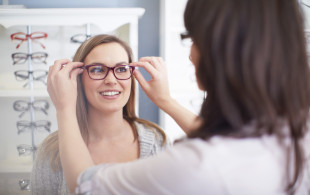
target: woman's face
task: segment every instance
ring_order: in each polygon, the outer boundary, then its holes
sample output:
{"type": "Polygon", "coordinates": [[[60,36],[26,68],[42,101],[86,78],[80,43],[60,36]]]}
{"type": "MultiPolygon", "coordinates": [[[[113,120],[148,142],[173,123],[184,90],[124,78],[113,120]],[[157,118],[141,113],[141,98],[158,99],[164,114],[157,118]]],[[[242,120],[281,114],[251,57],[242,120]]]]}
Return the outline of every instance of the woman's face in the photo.
{"type": "MultiPolygon", "coordinates": [[[[112,112],[121,111],[126,104],[128,100],[130,95],[131,85],[131,79],[125,80],[120,80],[116,79],[114,75],[112,70],[110,70],[104,80],[95,80],[91,79],[86,71],[83,72],[82,77],[82,81],[84,88],[85,93],[88,103],[88,110],[95,109],[99,110],[103,112],[112,112]]],[[[106,43],[97,46],[88,54],[84,61],[85,65],[96,64],[104,64],[105,66],[112,67],[120,63],[124,64],[124,63],[128,64],[128,55],[124,48],[120,44],[116,43],[106,43]]]]}
{"type": "Polygon", "coordinates": [[[190,57],[191,61],[193,64],[195,68],[195,71],[197,83],[199,89],[204,90],[202,87],[202,86],[199,82],[198,78],[197,77],[197,70],[198,68],[200,55],[197,47],[195,44],[196,43],[193,43],[190,50],[190,57]]]}

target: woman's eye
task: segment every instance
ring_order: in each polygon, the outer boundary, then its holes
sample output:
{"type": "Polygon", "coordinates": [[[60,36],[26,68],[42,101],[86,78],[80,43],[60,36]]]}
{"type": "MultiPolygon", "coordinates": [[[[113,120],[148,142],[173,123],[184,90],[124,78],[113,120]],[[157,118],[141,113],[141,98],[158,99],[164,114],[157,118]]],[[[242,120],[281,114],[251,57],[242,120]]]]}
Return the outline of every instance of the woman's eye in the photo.
{"type": "Polygon", "coordinates": [[[117,73],[120,73],[127,72],[128,68],[125,66],[123,67],[118,67],[116,70],[117,73]]]}
{"type": "Polygon", "coordinates": [[[91,73],[104,73],[105,71],[105,69],[103,67],[99,66],[95,67],[92,67],[90,70],[91,73]]]}

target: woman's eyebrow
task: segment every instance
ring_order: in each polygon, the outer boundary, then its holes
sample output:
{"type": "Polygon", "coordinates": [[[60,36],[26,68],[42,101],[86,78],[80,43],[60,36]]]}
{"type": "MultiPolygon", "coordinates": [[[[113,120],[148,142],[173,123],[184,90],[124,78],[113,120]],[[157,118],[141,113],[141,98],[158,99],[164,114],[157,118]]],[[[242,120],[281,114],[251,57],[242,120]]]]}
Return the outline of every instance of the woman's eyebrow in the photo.
{"type": "Polygon", "coordinates": [[[128,62],[122,61],[124,62],[119,62],[114,65],[118,65],[129,64],[129,62],[128,62]]]}
{"type": "MultiPolygon", "coordinates": [[[[101,65],[108,66],[106,64],[99,62],[93,62],[88,65],[101,65]]],[[[129,64],[129,62],[121,61],[123,62],[119,62],[114,65],[114,66],[118,65],[122,65],[127,64],[125,65],[129,64]]]]}
{"type": "Polygon", "coordinates": [[[89,65],[102,65],[107,66],[103,63],[97,62],[91,62],[93,63],[89,63],[89,65]]]}

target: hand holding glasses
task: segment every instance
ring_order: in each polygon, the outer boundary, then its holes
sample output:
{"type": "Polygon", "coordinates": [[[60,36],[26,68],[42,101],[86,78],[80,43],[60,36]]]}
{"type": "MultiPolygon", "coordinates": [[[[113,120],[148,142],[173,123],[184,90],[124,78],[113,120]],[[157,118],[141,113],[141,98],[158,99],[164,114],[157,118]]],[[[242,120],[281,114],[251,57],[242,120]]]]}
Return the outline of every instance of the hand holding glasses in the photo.
{"type": "Polygon", "coordinates": [[[42,63],[46,64],[46,59],[48,55],[47,53],[43,52],[36,52],[31,54],[23,53],[13,53],[12,56],[13,61],[13,65],[18,64],[23,64],[27,61],[28,57],[30,57],[32,61],[32,62],[37,63],[42,63]]]}
{"type": "Polygon", "coordinates": [[[47,111],[49,107],[49,103],[45,100],[38,100],[31,102],[29,102],[21,100],[18,100],[14,102],[13,107],[15,111],[21,112],[22,113],[18,116],[21,118],[27,111],[29,111],[31,107],[34,109],[34,110],[43,112],[46,116],[47,115],[47,111]]]}
{"type": "Polygon", "coordinates": [[[101,80],[105,79],[108,74],[111,69],[116,79],[121,80],[126,80],[130,78],[131,78],[132,74],[135,69],[135,67],[127,64],[119,64],[114,67],[109,67],[103,64],[93,64],[89,65],[85,65],[84,67],[80,67],[86,69],[90,78],[94,80],[101,80]]]}
{"type": "Polygon", "coordinates": [[[18,33],[11,34],[11,40],[14,41],[14,40],[21,41],[16,47],[17,50],[25,40],[26,42],[29,38],[30,39],[39,44],[40,44],[43,49],[45,49],[45,46],[41,43],[36,40],[38,39],[47,38],[48,34],[44,32],[34,32],[30,34],[28,34],[21,32],[16,32],[18,33]]]}

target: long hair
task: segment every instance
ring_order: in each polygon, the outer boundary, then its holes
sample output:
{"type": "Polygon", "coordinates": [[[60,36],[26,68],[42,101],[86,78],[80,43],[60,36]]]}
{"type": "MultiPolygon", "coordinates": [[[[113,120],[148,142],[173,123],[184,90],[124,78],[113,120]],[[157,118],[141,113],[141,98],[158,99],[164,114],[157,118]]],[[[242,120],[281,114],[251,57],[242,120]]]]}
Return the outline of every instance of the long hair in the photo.
{"type": "MultiPolygon", "coordinates": [[[[129,123],[133,131],[134,137],[134,141],[137,139],[138,135],[136,126],[135,122],[141,123],[152,129],[157,136],[157,131],[162,135],[163,139],[163,145],[166,141],[166,136],[163,130],[156,124],[146,120],[137,117],[135,110],[135,96],[136,92],[135,79],[132,75],[131,82],[131,87],[130,96],[126,104],[123,109],[123,116],[125,120],[129,123]]],[[[83,62],[89,53],[97,46],[102,44],[113,43],[117,43],[121,45],[125,50],[128,55],[128,60],[130,64],[132,61],[132,51],[128,44],[116,37],[115,36],[102,34],[92,37],[83,43],[78,49],[73,59],[73,61],[83,62]]],[[[81,73],[77,78],[77,103],[76,112],[78,123],[83,139],[87,143],[89,134],[88,113],[88,104],[83,87],[81,76],[81,73]]],[[[61,167],[59,154],[58,137],[58,132],[56,131],[49,136],[45,139],[41,146],[41,151],[44,151],[44,158],[48,157],[50,161],[50,165],[54,171],[58,171],[61,167]]]]}
{"type": "MultiPolygon", "coordinates": [[[[306,125],[310,103],[310,79],[307,57],[302,15],[297,1],[291,0],[261,0],[257,1],[241,0],[189,0],[184,13],[184,24],[197,49],[200,57],[196,72],[196,76],[199,83],[207,92],[207,97],[203,103],[200,114],[204,123],[189,137],[199,137],[207,140],[213,136],[218,135],[238,138],[257,137],[264,135],[276,135],[281,141],[285,133],[281,128],[277,128],[277,122],[279,118],[286,120],[290,130],[289,135],[293,143],[291,148],[294,152],[294,175],[289,177],[287,191],[292,193],[303,168],[303,151],[300,145],[300,141],[304,136],[307,130],[306,125]],[[257,127],[251,130],[242,127],[252,122],[254,120],[257,127]]],[[[287,150],[288,159],[290,155],[287,150]]]]}

